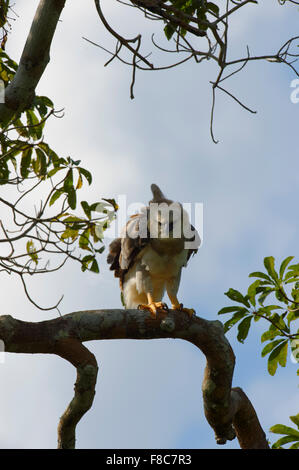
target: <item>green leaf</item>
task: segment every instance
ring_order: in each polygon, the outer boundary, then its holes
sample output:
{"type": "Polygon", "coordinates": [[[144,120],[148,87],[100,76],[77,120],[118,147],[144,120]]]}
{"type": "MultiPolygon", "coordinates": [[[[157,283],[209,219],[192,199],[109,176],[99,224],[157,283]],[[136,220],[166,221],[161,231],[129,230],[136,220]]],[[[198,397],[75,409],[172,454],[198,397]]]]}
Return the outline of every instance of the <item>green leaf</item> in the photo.
{"type": "Polygon", "coordinates": [[[84,219],[80,218],[76,216],[70,215],[72,216],[67,216],[63,221],[63,223],[68,224],[68,223],[72,223],[74,226],[74,223],[78,222],[79,224],[76,225],[82,225],[82,222],[85,226],[85,222],[84,219]]]}
{"type": "Polygon", "coordinates": [[[280,331],[276,329],[272,330],[269,330],[265,332],[261,335],[261,341],[262,343],[266,341],[274,339],[274,338],[280,334],[280,331]]]}
{"type": "Polygon", "coordinates": [[[248,313],[250,312],[243,307],[236,306],[232,306],[230,307],[225,307],[220,310],[219,309],[218,315],[234,312],[242,311],[243,312],[244,310],[248,312],[248,313]]]}
{"type": "Polygon", "coordinates": [[[43,151],[41,149],[37,148],[35,150],[37,156],[37,160],[39,164],[39,175],[42,176],[46,175],[47,173],[47,158],[43,151]]]}
{"type": "Polygon", "coordinates": [[[282,307],[281,306],[273,305],[270,305],[266,306],[262,306],[257,312],[257,313],[261,313],[268,316],[271,315],[272,310],[282,309],[282,307]]]}
{"type": "Polygon", "coordinates": [[[290,324],[290,323],[298,318],[299,318],[299,308],[295,311],[290,311],[287,316],[287,320],[289,326],[290,324]]]}
{"type": "Polygon", "coordinates": [[[226,332],[235,324],[247,315],[248,311],[244,308],[243,307],[243,311],[236,312],[232,317],[231,319],[224,323],[224,332],[226,332]]]}
{"type": "Polygon", "coordinates": [[[294,276],[290,278],[287,280],[286,281],[286,276],[284,282],[286,284],[288,284],[293,283],[297,281],[298,280],[298,276],[296,276],[298,275],[294,276]]]}
{"type": "Polygon", "coordinates": [[[299,439],[298,442],[297,442],[289,447],[291,448],[289,449],[299,449],[299,439]]]}
{"type": "Polygon", "coordinates": [[[288,257],[282,262],[280,267],[279,276],[282,281],[284,273],[286,269],[286,268],[291,261],[294,257],[295,256],[290,256],[288,257]]]}
{"type": "Polygon", "coordinates": [[[251,272],[253,273],[249,274],[249,277],[258,277],[263,279],[267,281],[271,284],[273,284],[273,282],[270,277],[265,274],[262,272],[256,271],[258,272],[251,272]]]}
{"type": "Polygon", "coordinates": [[[88,265],[94,260],[94,255],[86,255],[81,261],[82,265],[81,263],[81,269],[83,272],[87,270],[88,269],[88,265]]]}
{"type": "Polygon", "coordinates": [[[92,272],[99,273],[99,269],[98,264],[95,258],[93,261],[90,269],[92,272]]]}
{"type": "Polygon", "coordinates": [[[276,346],[284,341],[284,339],[280,339],[269,343],[264,347],[261,354],[262,356],[263,357],[273,350],[276,346]]]}
{"type": "Polygon", "coordinates": [[[78,181],[77,180],[76,190],[81,189],[82,185],[83,187],[83,182],[81,174],[79,174],[78,181]]]}
{"type": "Polygon", "coordinates": [[[105,251],[105,246],[103,246],[98,249],[93,250],[95,251],[95,252],[100,254],[103,253],[104,249],[105,251]]]}
{"type": "Polygon", "coordinates": [[[35,140],[37,140],[41,138],[42,134],[42,130],[43,126],[39,124],[39,120],[35,114],[32,110],[28,110],[26,111],[27,121],[27,125],[28,131],[31,137],[35,140]]]}
{"type": "Polygon", "coordinates": [[[73,188],[73,170],[71,169],[69,169],[66,176],[64,180],[64,191],[67,192],[69,191],[69,189],[73,188]]]}
{"type": "Polygon", "coordinates": [[[34,241],[30,240],[28,241],[27,241],[26,245],[26,249],[28,254],[31,253],[32,250],[34,245],[33,246],[33,242],[34,241]]]}
{"type": "Polygon", "coordinates": [[[284,434],[298,438],[299,438],[299,431],[295,430],[296,429],[280,424],[276,424],[278,425],[275,425],[270,428],[270,432],[277,434],[284,434]]]}
{"type": "Polygon", "coordinates": [[[285,366],[286,359],[287,347],[288,346],[287,339],[280,344],[273,350],[272,351],[268,359],[268,371],[270,375],[274,376],[277,369],[278,363],[283,367],[285,366]]]}
{"type": "Polygon", "coordinates": [[[280,288],[275,290],[275,296],[280,302],[284,302],[282,303],[288,304],[288,300],[286,298],[284,294],[285,294],[284,290],[280,287],[280,288]]]}
{"type": "Polygon", "coordinates": [[[172,24],[168,23],[164,28],[164,32],[167,39],[170,40],[175,32],[176,30],[176,29],[172,24]]]}
{"type": "Polygon", "coordinates": [[[244,341],[248,335],[248,334],[253,316],[247,316],[238,326],[238,333],[237,338],[239,342],[244,343],[244,341]]]}
{"type": "Polygon", "coordinates": [[[51,197],[49,202],[49,206],[52,206],[58,199],[63,193],[61,190],[56,190],[51,197]]]}
{"type": "Polygon", "coordinates": [[[22,154],[21,165],[20,169],[21,175],[23,178],[27,178],[27,177],[29,173],[29,168],[31,161],[32,152],[32,148],[30,147],[26,149],[25,149],[22,154]]]}
{"type": "Polygon", "coordinates": [[[90,251],[89,244],[90,229],[88,228],[87,228],[80,237],[79,240],[79,246],[81,249],[88,250],[90,251]]]}
{"type": "Polygon", "coordinates": [[[284,345],[281,348],[281,350],[278,357],[278,362],[282,368],[286,366],[287,358],[288,346],[288,342],[286,341],[284,345]]]}
{"type": "Polygon", "coordinates": [[[285,276],[284,281],[284,282],[288,280],[289,282],[290,280],[290,278],[298,278],[299,280],[299,266],[298,264],[296,265],[292,265],[288,267],[288,271],[285,276]]]}
{"type": "Polygon", "coordinates": [[[91,217],[91,210],[89,204],[88,205],[87,201],[82,201],[81,203],[82,209],[83,207],[84,212],[88,218],[89,220],[91,217]]]}
{"type": "Polygon", "coordinates": [[[299,440],[296,437],[287,435],[281,438],[272,445],[272,449],[276,449],[280,448],[285,444],[299,440]]]}
{"type": "Polygon", "coordinates": [[[255,280],[248,288],[247,295],[249,299],[249,300],[254,307],[256,304],[255,298],[257,291],[257,289],[260,285],[261,280],[255,280]]]}
{"type": "Polygon", "coordinates": [[[52,101],[48,98],[44,96],[35,96],[34,102],[34,106],[35,106],[41,118],[43,118],[47,115],[48,111],[48,108],[54,108],[54,105],[52,101]]]}
{"type": "Polygon", "coordinates": [[[243,304],[247,307],[250,308],[250,304],[246,298],[238,291],[234,289],[230,288],[225,294],[226,296],[230,298],[230,299],[243,304]]]}
{"type": "Polygon", "coordinates": [[[73,242],[78,236],[78,230],[76,230],[72,228],[68,228],[62,233],[61,238],[62,240],[70,238],[72,238],[73,242]]]}
{"type": "Polygon", "coordinates": [[[0,185],[2,185],[6,184],[9,178],[10,171],[9,171],[8,167],[7,162],[3,161],[2,162],[0,158],[0,185]]]}
{"type": "Polygon", "coordinates": [[[70,207],[70,208],[74,210],[76,207],[77,200],[76,196],[76,192],[73,186],[68,189],[68,203],[70,207]]]}
{"type": "Polygon", "coordinates": [[[35,263],[37,266],[38,262],[38,256],[36,252],[36,249],[34,245],[32,240],[28,240],[30,241],[27,241],[26,248],[27,252],[30,257],[35,263]]]}
{"type": "Polygon", "coordinates": [[[275,260],[273,256],[269,256],[271,257],[265,257],[264,260],[264,265],[268,272],[268,273],[273,280],[276,281],[278,280],[278,275],[276,271],[275,270],[275,260]]]}
{"type": "Polygon", "coordinates": [[[115,211],[118,211],[119,207],[116,202],[115,199],[111,199],[103,198],[103,200],[107,202],[111,205],[112,205],[115,211]]]}
{"type": "Polygon", "coordinates": [[[86,178],[89,184],[89,186],[92,182],[92,177],[91,173],[87,170],[81,167],[78,167],[78,169],[80,173],[81,174],[86,178]]]}
{"type": "Polygon", "coordinates": [[[299,276],[299,263],[297,264],[295,264],[288,267],[288,270],[293,272],[295,276],[296,275],[299,276]]]}
{"type": "Polygon", "coordinates": [[[260,305],[264,305],[263,304],[265,300],[271,293],[275,291],[275,288],[269,288],[265,289],[263,293],[259,296],[258,301],[260,305]]]}
{"type": "Polygon", "coordinates": [[[290,418],[294,424],[296,424],[299,430],[299,413],[297,414],[298,415],[290,416],[290,418]]]}
{"type": "Polygon", "coordinates": [[[208,26],[209,25],[205,24],[208,20],[206,14],[207,9],[198,8],[196,11],[197,16],[199,25],[199,28],[202,30],[207,30],[208,26]]]}
{"type": "Polygon", "coordinates": [[[211,2],[207,2],[206,7],[206,8],[214,13],[215,13],[216,16],[219,16],[219,9],[218,5],[215,4],[211,2]]]}

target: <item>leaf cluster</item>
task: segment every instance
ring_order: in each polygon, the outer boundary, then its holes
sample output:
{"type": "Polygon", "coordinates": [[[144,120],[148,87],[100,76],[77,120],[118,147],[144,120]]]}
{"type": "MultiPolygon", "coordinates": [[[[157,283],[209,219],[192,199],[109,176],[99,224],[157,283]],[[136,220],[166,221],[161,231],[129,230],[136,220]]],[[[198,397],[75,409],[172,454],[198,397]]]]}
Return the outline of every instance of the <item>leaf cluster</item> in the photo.
{"type": "Polygon", "coordinates": [[[178,24],[177,19],[180,17],[179,12],[183,13],[182,18],[187,26],[193,19],[197,19],[196,23],[200,31],[204,32],[208,29],[209,23],[208,18],[208,14],[212,14],[218,17],[219,15],[219,6],[215,3],[206,1],[194,0],[170,0],[170,4],[175,8],[175,12],[171,13],[166,25],[164,29],[165,35],[169,41],[176,32],[182,37],[185,37],[187,31],[185,27],[178,24]]]}
{"type": "MultiPolygon", "coordinates": [[[[35,96],[32,106],[14,117],[0,129],[0,183],[2,190],[0,201],[1,212],[6,208],[10,214],[8,218],[0,220],[0,246],[5,248],[0,253],[0,272],[19,275],[22,281],[28,298],[37,306],[29,296],[25,281],[26,275],[51,272],[61,268],[68,259],[76,260],[84,271],[99,272],[98,257],[104,250],[103,240],[104,232],[114,219],[118,208],[113,198],[90,203],[79,198],[79,192],[85,183],[92,185],[92,173],[82,165],[80,160],[59,156],[44,139],[45,126],[50,117],[62,117],[55,111],[53,102],[46,96],[35,96]],[[58,260],[56,266],[50,267],[50,261],[53,257],[58,260]],[[10,194],[9,198],[4,198],[3,194],[10,194]],[[35,206],[39,199],[39,208],[35,206]]],[[[6,85],[12,80],[17,69],[17,65],[4,51],[0,49],[0,77],[6,85]]]]}
{"type": "Polygon", "coordinates": [[[272,445],[272,449],[281,449],[283,445],[291,443],[293,444],[288,448],[293,449],[299,449],[299,414],[294,416],[290,416],[291,421],[296,425],[297,429],[287,426],[280,424],[275,425],[270,428],[271,433],[280,434],[284,435],[272,445]]]}
{"type": "Polygon", "coordinates": [[[249,277],[256,278],[254,282],[250,284],[245,295],[231,287],[225,294],[230,300],[234,301],[235,305],[222,308],[217,314],[232,314],[231,318],[224,323],[225,332],[229,330],[236,324],[238,329],[237,338],[242,344],[247,337],[252,323],[264,319],[270,327],[261,334],[261,342],[266,343],[261,352],[262,357],[268,357],[268,371],[270,375],[274,375],[279,365],[285,368],[287,361],[287,356],[289,347],[294,362],[299,362],[299,329],[295,326],[299,318],[299,264],[290,264],[295,257],[290,256],[283,260],[278,270],[275,266],[275,260],[273,256],[264,258],[265,272],[259,271],[252,272],[249,277]]]}

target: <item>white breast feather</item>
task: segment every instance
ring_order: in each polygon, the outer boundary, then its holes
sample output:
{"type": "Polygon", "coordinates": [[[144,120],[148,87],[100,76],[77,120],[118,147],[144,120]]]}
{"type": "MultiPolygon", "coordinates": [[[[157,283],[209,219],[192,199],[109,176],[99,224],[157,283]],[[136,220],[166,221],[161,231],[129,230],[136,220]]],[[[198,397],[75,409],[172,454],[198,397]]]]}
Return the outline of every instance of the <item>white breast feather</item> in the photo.
{"type": "Polygon", "coordinates": [[[177,276],[181,268],[186,265],[187,261],[188,250],[182,250],[179,254],[164,255],[160,255],[149,245],[140,253],[139,258],[141,263],[147,271],[149,271],[152,277],[156,277],[164,279],[169,279],[177,276]]]}
{"type": "Polygon", "coordinates": [[[124,301],[127,308],[136,308],[140,304],[147,303],[146,293],[153,289],[154,293],[155,301],[162,300],[165,289],[166,281],[177,278],[180,274],[181,268],[187,264],[187,260],[188,250],[183,250],[179,253],[174,255],[159,255],[149,244],[138,255],[134,264],[125,275],[123,287],[123,291],[124,301]]]}

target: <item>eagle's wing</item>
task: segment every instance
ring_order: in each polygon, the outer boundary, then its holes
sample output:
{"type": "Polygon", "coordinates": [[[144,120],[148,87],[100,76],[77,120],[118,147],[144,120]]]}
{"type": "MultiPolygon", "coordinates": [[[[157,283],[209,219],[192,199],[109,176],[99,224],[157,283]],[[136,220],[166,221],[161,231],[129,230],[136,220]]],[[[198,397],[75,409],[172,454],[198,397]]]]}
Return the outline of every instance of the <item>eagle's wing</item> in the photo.
{"type": "Polygon", "coordinates": [[[114,276],[120,278],[120,283],[121,289],[123,288],[124,278],[125,275],[133,265],[136,258],[147,245],[149,241],[149,235],[146,228],[143,238],[140,236],[141,226],[147,219],[145,214],[137,214],[130,217],[123,232],[121,237],[113,240],[109,246],[109,253],[107,259],[108,264],[110,264],[110,270],[114,270],[114,276]]]}
{"type": "Polygon", "coordinates": [[[197,231],[193,225],[191,223],[190,225],[192,234],[193,234],[191,238],[185,239],[185,242],[192,242],[193,247],[188,249],[187,259],[187,263],[188,262],[191,256],[196,254],[198,251],[199,246],[200,248],[201,243],[201,239],[197,231]]]}

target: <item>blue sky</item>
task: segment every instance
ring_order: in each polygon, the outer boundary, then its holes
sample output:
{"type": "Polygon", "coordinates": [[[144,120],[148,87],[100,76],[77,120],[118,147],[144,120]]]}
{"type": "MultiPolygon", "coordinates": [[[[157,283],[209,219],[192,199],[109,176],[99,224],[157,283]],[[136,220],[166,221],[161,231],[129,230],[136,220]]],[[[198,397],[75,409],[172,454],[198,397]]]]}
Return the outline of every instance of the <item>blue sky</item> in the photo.
{"type": "MultiPolygon", "coordinates": [[[[130,70],[115,60],[107,69],[102,66],[108,58],[104,52],[83,40],[82,35],[112,50],[112,42],[97,18],[93,3],[77,1],[67,3],[51,49],[51,61],[36,91],[51,97],[58,109],[65,108],[65,119],[50,121],[46,136],[58,153],[80,160],[95,175],[92,187],[82,191],[82,197],[91,201],[126,193],[128,202],[149,202],[151,182],[158,183],[169,198],[185,202],[202,202],[204,206],[204,244],[183,273],[179,297],[185,305],[195,308],[198,315],[211,320],[216,319],[218,310],[229,303],[224,294],[230,286],[243,291],[248,287],[248,273],[262,268],[264,256],[274,255],[279,262],[290,254],[298,257],[298,192],[299,174],[298,151],[298,106],[290,101],[292,73],[284,66],[266,62],[252,63],[229,83],[229,89],[259,113],[249,114],[226,96],[218,95],[214,130],[220,144],[213,144],[209,134],[209,118],[211,95],[209,80],[214,80],[217,70],[214,64],[189,64],[163,72],[137,72],[134,101],[129,99],[130,70]]],[[[92,342],[87,345],[96,355],[100,368],[94,405],[77,427],[77,448],[217,448],[212,431],[204,417],[201,392],[205,358],[194,346],[180,340],[130,341],[131,340],[92,342]]],[[[57,423],[72,396],[75,372],[72,366],[56,357],[31,355],[7,355],[5,364],[0,364],[2,383],[0,391],[0,448],[55,448],[57,423]]],[[[237,342],[235,329],[227,334],[237,358],[233,385],[242,387],[252,401],[269,438],[268,428],[275,423],[288,423],[288,416],[298,413],[298,389],[295,366],[291,361],[273,377],[268,376],[265,359],[260,358],[262,324],[258,322],[244,345],[237,342]]],[[[32,280],[30,290],[42,305],[53,304],[62,293],[65,297],[61,309],[63,314],[77,310],[120,307],[119,285],[105,265],[105,252],[100,262],[101,274],[81,273],[80,268],[70,264],[54,275],[32,280]]],[[[232,27],[232,57],[245,53],[247,43],[254,54],[271,53],[298,31],[297,8],[282,8],[273,0],[257,6],[251,5],[237,16],[232,27]]],[[[3,313],[25,320],[38,321],[56,317],[56,312],[40,312],[28,303],[17,280],[3,277],[1,283],[3,313]]],[[[146,50],[150,50],[149,37],[155,23],[149,23],[139,14],[114,2],[104,1],[103,6],[113,25],[124,35],[131,37],[143,31],[146,50]]],[[[16,0],[15,9],[19,15],[8,43],[8,53],[19,59],[38,0],[16,0]]],[[[234,441],[224,448],[238,448],[238,442],[234,441]]],[[[171,64],[173,56],[164,56],[164,61],[171,64]]],[[[158,64],[163,58],[157,54],[158,64]]]]}

